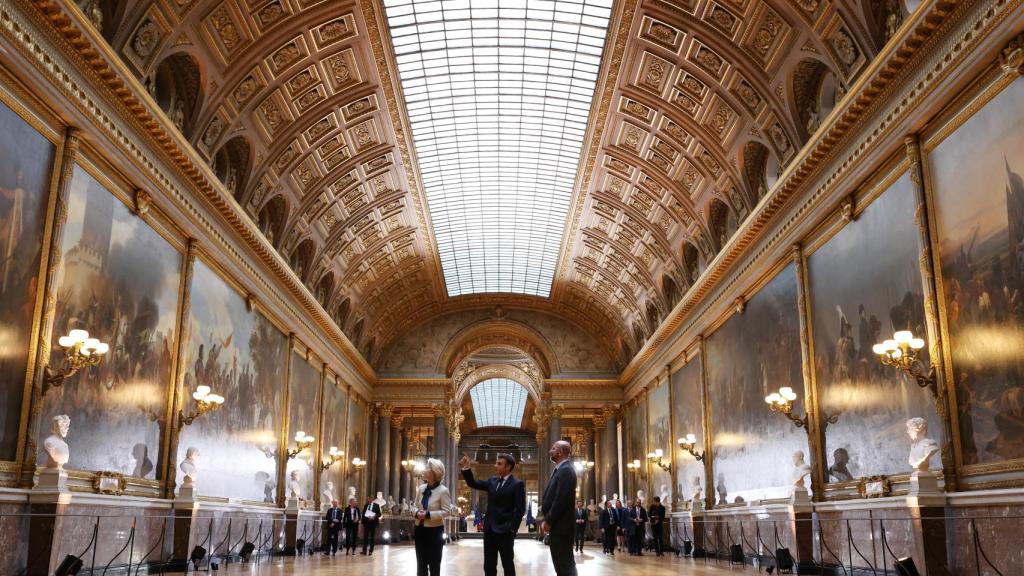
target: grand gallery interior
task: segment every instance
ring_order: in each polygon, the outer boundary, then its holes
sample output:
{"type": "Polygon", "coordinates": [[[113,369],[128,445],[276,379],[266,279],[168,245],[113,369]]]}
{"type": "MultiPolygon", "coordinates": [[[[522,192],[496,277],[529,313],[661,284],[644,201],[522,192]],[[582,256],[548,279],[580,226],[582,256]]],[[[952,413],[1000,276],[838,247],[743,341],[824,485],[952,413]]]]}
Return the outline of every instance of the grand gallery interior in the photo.
{"type": "Polygon", "coordinates": [[[490,476],[498,454],[515,455],[529,505],[516,545],[521,574],[554,574],[537,534],[552,441],[569,440],[579,498],[589,503],[659,496],[667,507],[664,559],[602,556],[593,524],[577,561],[580,575],[764,573],[769,569],[804,574],[1024,574],[1024,78],[1024,5],[1010,0],[0,0],[0,576],[205,571],[345,574],[413,569],[412,510],[427,458],[443,461],[454,509],[445,524],[444,574],[475,573],[482,556],[476,524],[488,502],[461,479],[459,459],[467,453],[478,478],[490,476]],[[325,558],[324,510],[351,497],[382,504],[376,557],[325,558]]]}

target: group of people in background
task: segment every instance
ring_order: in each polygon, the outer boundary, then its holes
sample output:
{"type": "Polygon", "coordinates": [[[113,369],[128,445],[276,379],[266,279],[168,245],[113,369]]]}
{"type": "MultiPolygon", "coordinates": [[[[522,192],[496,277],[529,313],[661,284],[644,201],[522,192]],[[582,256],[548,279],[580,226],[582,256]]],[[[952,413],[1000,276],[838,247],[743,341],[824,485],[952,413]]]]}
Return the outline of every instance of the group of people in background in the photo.
{"type": "MultiPolygon", "coordinates": [[[[627,549],[630,556],[643,556],[646,532],[649,524],[652,543],[651,548],[657,556],[663,556],[664,527],[666,519],[666,509],[659,496],[655,496],[649,508],[645,508],[641,499],[628,500],[625,506],[621,500],[609,500],[605,502],[605,508],[600,511],[598,523],[600,528],[604,554],[614,556],[616,550],[627,549]]],[[[586,533],[586,522],[577,522],[576,551],[581,552],[586,533]]],[[[587,513],[582,501],[577,501],[577,518],[581,517],[587,513]]]]}
{"type": "Polygon", "coordinates": [[[350,498],[348,504],[344,509],[340,508],[337,500],[332,501],[331,506],[327,511],[324,517],[327,534],[327,540],[323,555],[335,556],[339,547],[339,537],[344,534],[343,548],[346,555],[354,555],[357,544],[359,527],[363,527],[362,555],[373,555],[376,532],[380,522],[381,512],[381,507],[372,497],[368,497],[367,502],[364,507],[360,509],[355,498],[350,498]]]}

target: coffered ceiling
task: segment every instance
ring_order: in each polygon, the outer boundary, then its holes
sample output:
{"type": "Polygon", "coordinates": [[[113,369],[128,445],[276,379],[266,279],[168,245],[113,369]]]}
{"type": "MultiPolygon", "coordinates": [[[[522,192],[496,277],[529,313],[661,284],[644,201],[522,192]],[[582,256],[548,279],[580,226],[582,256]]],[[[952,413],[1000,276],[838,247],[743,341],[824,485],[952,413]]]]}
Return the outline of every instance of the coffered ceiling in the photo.
{"type": "MultiPolygon", "coordinates": [[[[414,325],[451,310],[500,306],[534,309],[563,315],[601,340],[620,366],[629,360],[771,186],[775,178],[878,49],[885,34],[886,9],[824,0],[615,0],[576,172],[572,174],[564,233],[544,238],[557,257],[553,282],[534,291],[542,296],[489,292],[460,296],[446,281],[424,181],[431,181],[432,194],[443,194],[445,187],[421,174],[384,6],[377,0],[161,0],[130,2],[77,0],[162,107],[330,315],[371,363],[394,338],[414,325]]],[[[480,213],[496,222],[510,216],[500,207],[480,213]]]]}

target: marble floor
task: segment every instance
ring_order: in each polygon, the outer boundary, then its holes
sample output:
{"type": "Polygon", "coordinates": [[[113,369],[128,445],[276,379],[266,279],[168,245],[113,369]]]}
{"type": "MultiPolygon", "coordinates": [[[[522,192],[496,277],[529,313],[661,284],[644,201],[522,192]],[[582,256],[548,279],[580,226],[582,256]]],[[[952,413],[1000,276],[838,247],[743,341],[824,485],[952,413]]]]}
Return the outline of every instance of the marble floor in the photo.
{"type": "MultiPolygon", "coordinates": [[[[358,555],[326,557],[319,555],[298,558],[262,560],[259,564],[233,564],[223,568],[224,576],[249,573],[258,576],[290,576],[298,574],[320,576],[415,576],[415,553],[411,543],[391,546],[379,546],[372,557],[358,555]]],[[[646,554],[642,557],[631,557],[625,554],[608,557],[603,555],[599,544],[588,543],[582,554],[575,554],[579,576],[676,576],[680,575],[709,576],[729,574],[759,574],[758,570],[750,565],[730,567],[727,561],[718,562],[680,558],[668,554],[661,558],[646,554]]],[[[442,574],[464,576],[482,574],[483,540],[463,540],[445,547],[442,574]]],[[[517,576],[539,576],[554,575],[547,548],[535,540],[520,540],[515,544],[517,576]]]]}

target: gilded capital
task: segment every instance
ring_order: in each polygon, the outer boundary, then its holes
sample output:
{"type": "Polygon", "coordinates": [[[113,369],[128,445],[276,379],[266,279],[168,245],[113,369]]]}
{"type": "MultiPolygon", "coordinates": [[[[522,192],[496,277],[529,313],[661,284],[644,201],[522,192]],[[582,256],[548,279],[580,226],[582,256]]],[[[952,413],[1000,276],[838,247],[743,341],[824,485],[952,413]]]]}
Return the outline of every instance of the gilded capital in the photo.
{"type": "Polygon", "coordinates": [[[593,415],[592,419],[595,426],[599,428],[605,426],[607,422],[607,418],[603,412],[593,415]]]}
{"type": "Polygon", "coordinates": [[[386,403],[388,404],[376,404],[376,411],[379,416],[386,418],[391,418],[393,414],[394,408],[393,404],[386,403]]]}
{"type": "Polygon", "coordinates": [[[1024,74],[1024,32],[1013,37],[1001,51],[999,57],[1000,65],[1006,75],[1016,77],[1024,74]]]}
{"type": "Polygon", "coordinates": [[[552,417],[561,418],[564,413],[565,407],[561,404],[556,404],[551,406],[550,412],[552,417]]]}
{"type": "Polygon", "coordinates": [[[618,406],[608,404],[602,407],[602,414],[605,419],[610,419],[615,417],[619,415],[620,410],[618,406]]]}
{"type": "Polygon", "coordinates": [[[435,418],[445,418],[448,412],[446,404],[437,403],[439,404],[433,404],[432,407],[433,414],[435,418]]]}
{"type": "Polygon", "coordinates": [[[395,414],[391,416],[391,422],[393,427],[401,429],[405,416],[400,414],[395,414]]]}

